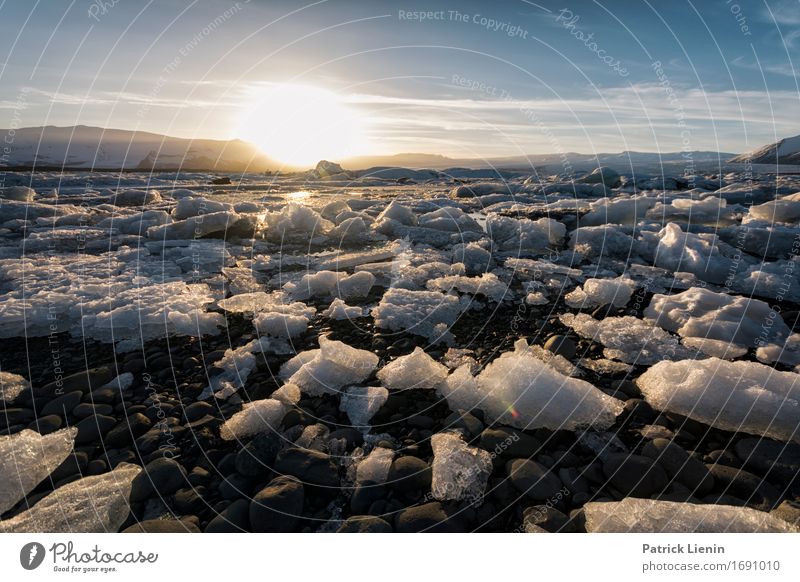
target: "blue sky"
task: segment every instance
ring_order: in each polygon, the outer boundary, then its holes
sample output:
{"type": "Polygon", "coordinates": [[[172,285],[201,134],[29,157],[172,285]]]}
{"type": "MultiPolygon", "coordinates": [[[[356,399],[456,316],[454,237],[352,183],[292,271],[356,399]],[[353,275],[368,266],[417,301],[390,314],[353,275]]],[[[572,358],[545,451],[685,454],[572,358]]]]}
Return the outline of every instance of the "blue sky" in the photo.
{"type": "Polygon", "coordinates": [[[185,137],[233,138],[241,131],[243,112],[276,84],[289,83],[326,89],[364,120],[369,153],[422,152],[478,157],[561,151],[600,152],[696,149],[740,152],[800,132],[800,90],[794,67],[800,67],[800,0],[614,1],[380,2],[196,1],[134,1],[0,0],[0,127],[81,124],[150,131],[185,137]],[[421,22],[412,13],[429,12],[421,22]]]}

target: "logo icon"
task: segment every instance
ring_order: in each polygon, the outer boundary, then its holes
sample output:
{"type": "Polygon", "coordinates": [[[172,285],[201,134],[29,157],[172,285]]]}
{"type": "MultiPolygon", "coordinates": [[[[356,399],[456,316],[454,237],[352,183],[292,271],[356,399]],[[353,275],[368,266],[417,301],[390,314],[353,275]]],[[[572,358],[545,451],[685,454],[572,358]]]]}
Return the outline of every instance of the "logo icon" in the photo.
{"type": "Polygon", "coordinates": [[[20,552],[20,562],[23,568],[27,570],[33,570],[40,566],[44,559],[46,551],[43,545],[37,542],[30,542],[23,546],[20,552]]]}

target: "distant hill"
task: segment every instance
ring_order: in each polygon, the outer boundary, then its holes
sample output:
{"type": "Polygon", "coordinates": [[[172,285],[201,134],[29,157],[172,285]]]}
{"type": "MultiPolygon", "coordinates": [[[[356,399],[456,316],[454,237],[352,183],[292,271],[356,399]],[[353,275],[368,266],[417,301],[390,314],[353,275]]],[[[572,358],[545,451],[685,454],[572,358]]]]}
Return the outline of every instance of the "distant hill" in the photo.
{"type": "Polygon", "coordinates": [[[800,135],[792,137],[785,138],[746,154],[742,154],[728,160],[730,163],[774,164],[800,165],[800,135]]]}
{"type": "Polygon", "coordinates": [[[25,167],[83,169],[132,169],[146,170],[181,169],[190,171],[201,170],[213,170],[231,172],[250,171],[254,172],[277,169],[280,165],[262,154],[252,144],[239,140],[220,140],[176,138],[153,133],[82,126],[67,127],[48,126],[15,129],[13,143],[8,144],[10,151],[3,155],[2,163],[3,167],[25,167]]]}
{"type": "Polygon", "coordinates": [[[697,164],[708,164],[721,163],[736,154],[710,151],[673,152],[661,153],[627,151],[618,153],[583,154],[572,152],[561,154],[533,154],[526,156],[503,157],[483,159],[473,158],[453,158],[439,155],[407,153],[389,156],[364,156],[337,160],[345,168],[351,170],[359,170],[376,167],[401,167],[419,169],[444,169],[456,167],[480,168],[515,169],[539,167],[557,171],[567,164],[576,170],[583,170],[601,165],[609,165],[621,171],[630,166],[685,163],[689,160],[697,164]]]}

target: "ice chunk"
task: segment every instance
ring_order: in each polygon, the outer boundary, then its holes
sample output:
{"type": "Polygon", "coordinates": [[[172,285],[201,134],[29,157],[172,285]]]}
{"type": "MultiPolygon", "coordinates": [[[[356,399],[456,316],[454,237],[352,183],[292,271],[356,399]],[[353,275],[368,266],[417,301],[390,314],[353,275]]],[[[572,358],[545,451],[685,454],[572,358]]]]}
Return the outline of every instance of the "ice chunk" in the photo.
{"type": "Polygon", "coordinates": [[[388,398],[389,393],[387,389],[382,387],[368,386],[354,386],[346,389],[341,398],[339,409],[347,414],[350,421],[355,427],[362,428],[368,427],[368,423],[377,411],[381,408],[388,398]]]}
{"type": "Polygon", "coordinates": [[[796,366],[800,363],[800,334],[795,333],[789,336],[785,342],[770,343],[762,346],[757,349],[756,354],[758,360],[765,363],[771,363],[778,362],[785,365],[796,366]]]}
{"type": "MultiPolygon", "coordinates": [[[[331,340],[323,336],[320,339],[320,349],[306,361],[290,376],[288,381],[298,386],[302,392],[314,396],[326,393],[337,393],[343,386],[360,383],[370,376],[377,365],[379,360],[378,356],[365,350],[360,350],[347,345],[342,342],[331,340]]],[[[294,360],[290,360],[286,365],[290,364],[294,360]]],[[[289,369],[295,368],[293,363],[289,369]]]]}
{"type": "Polygon", "coordinates": [[[278,338],[297,338],[308,330],[309,319],[303,315],[293,315],[288,313],[272,312],[267,313],[260,313],[254,318],[253,323],[259,333],[278,338]]]}
{"type": "Polygon", "coordinates": [[[487,231],[500,251],[519,251],[523,250],[535,252],[543,252],[551,245],[560,245],[566,235],[566,227],[561,223],[548,218],[541,218],[535,221],[528,219],[518,219],[490,214],[486,223],[487,231]]]}
{"type": "Polygon", "coordinates": [[[214,235],[218,238],[234,236],[251,237],[257,226],[257,221],[254,215],[247,215],[229,211],[222,211],[188,218],[184,220],[158,226],[150,227],[147,231],[147,238],[154,240],[195,239],[214,235]]]}
{"type": "Polygon", "coordinates": [[[368,456],[359,462],[356,469],[356,483],[362,483],[381,484],[386,482],[388,475],[394,456],[394,452],[390,449],[382,447],[375,447],[368,456]]]}
{"type": "Polygon", "coordinates": [[[12,186],[0,188],[0,198],[3,202],[10,201],[32,202],[36,196],[35,190],[29,187],[19,186],[12,186]]]}
{"type": "Polygon", "coordinates": [[[267,238],[276,242],[287,241],[308,241],[313,238],[321,235],[325,236],[334,227],[330,221],[323,218],[313,209],[302,204],[292,202],[285,206],[281,211],[269,213],[265,216],[267,238]]]}
{"type": "Polygon", "coordinates": [[[372,310],[376,327],[396,331],[407,331],[433,340],[446,339],[447,329],[454,324],[462,310],[462,306],[458,298],[451,295],[430,291],[415,291],[403,289],[389,289],[383,296],[378,306],[372,310]]]}
{"type": "Polygon", "coordinates": [[[554,367],[536,357],[523,341],[515,344],[515,351],[505,353],[488,365],[474,381],[469,381],[460,367],[454,374],[459,374],[461,382],[445,385],[446,395],[454,395],[453,401],[448,397],[451,409],[463,408],[465,404],[475,401],[477,408],[483,410],[488,422],[497,422],[518,428],[542,428],[572,430],[590,427],[599,430],[604,430],[611,426],[623,408],[622,402],[605,394],[588,382],[563,375],[554,367]]]}
{"type": "Polygon", "coordinates": [[[697,350],[706,355],[723,359],[732,360],[743,356],[747,354],[747,348],[742,346],[738,346],[729,342],[700,337],[689,337],[683,338],[682,343],[686,346],[697,350]]]}
{"type": "Polygon", "coordinates": [[[483,233],[482,229],[478,222],[459,208],[455,207],[446,207],[424,214],[418,218],[420,226],[457,233],[472,232],[483,233]]]}
{"type": "Polygon", "coordinates": [[[466,272],[471,275],[481,274],[489,271],[494,265],[491,253],[477,242],[472,242],[468,243],[461,243],[454,245],[452,251],[454,263],[460,263],[465,265],[466,272]]]}
{"type": "Polygon", "coordinates": [[[738,507],[722,505],[706,505],[636,498],[626,498],[619,502],[590,502],[584,506],[587,532],[594,533],[771,533],[798,532],[797,528],[789,523],[771,515],[748,507],[738,507]]]}
{"type": "Polygon", "coordinates": [[[368,294],[375,281],[374,275],[367,272],[358,272],[351,275],[342,272],[328,271],[323,270],[312,274],[306,274],[296,283],[288,283],[283,287],[293,298],[301,300],[321,296],[330,296],[345,299],[364,297],[368,294]]]}
{"type": "Polygon", "coordinates": [[[156,190],[123,189],[117,192],[113,199],[114,204],[118,206],[140,206],[150,204],[160,203],[162,200],[160,193],[156,190]]]}
{"type": "Polygon", "coordinates": [[[575,308],[592,308],[604,306],[610,304],[616,307],[624,307],[630,299],[635,288],[635,283],[625,276],[614,279],[587,279],[581,288],[576,289],[565,296],[565,301],[568,306],[575,308]]]}
{"type": "Polygon", "coordinates": [[[77,429],[73,427],[59,430],[45,436],[27,429],[10,436],[0,436],[0,515],[9,510],[21,500],[66,459],[72,451],[77,429]]]}
{"type": "Polygon", "coordinates": [[[760,300],[714,292],[703,288],[694,287],[675,295],[654,295],[644,315],[663,328],[677,333],[683,337],[698,337],[723,341],[742,346],[755,347],[790,335],[790,330],[777,311],[773,310],[768,304],[760,300]]]}
{"type": "Polygon", "coordinates": [[[420,347],[416,347],[412,353],[398,358],[379,370],[377,376],[384,386],[390,390],[427,389],[434,389],[448,377],[448,369],[423,351],[420,347]]]}
{"type": "Polygon", "coordinates": [[[355,306],[349,306],[341,299],[335,298],[326,310],[322,312],[322,316],[337,320],[346,320],[359,318],[364,316],[364,311],[361,307],[355,306]]]}
{"type": "Polygon", "coordinates": [[[249,403],[245,403],[242,409],[226,420],[220,428],[220,437],[225,440],[237,440],[255,435],[268,430],[278,431],[280,424],[288,410],[287,404],[273,398],[269,398],[249,403]]]}
{"type": "Polygon", "coordinates": [[[439,433],[430,438],[434,456],[432,464],[432,494],[435,499],[442,500],[468,500],[473,503],[481,501],[490,475],[493,469],[491,456],[489,452],[476,447],[468,446],[459,435],[451,433],[439,433]]]}
{"type": "Polygon", "coordinates": [[[641,251],[641,243],[621,230],[619,226],[611,225],[603,225],[599,226],[583,226],[571,232],[569,244],[570,248],[589,258],[608,257],[612,258],[638,256],[641,251]]]}
{"type": "Polygon", "coordinates": [[[581,336],[603,344],[605,357],[631,364],[650,365],[665,359],[684,359],[698,356],[697,351],[681,345],[678,339],[650,322],[632,316],[616,317],[607,317],[599,321],[584,313],[575,315],[568,313],[559,317],[561,322],[574,330],[581,336]]]}
{"type": "Polygon", "coordinates": [[[461,410],[469,411],[480,408],[483,401],[483,396],[479,387],[477,380],[473,375],[474,367],[468,363],[464,363],[457,368],[453,373],[449,375],[445,382],[439,384],[437,391],[441,396],[447,400],[449,408],[454,411],[461,410]]]}
{"type": "Polygon", "coordinates": [[[745,266],[741,259],[741,252],[718,240],[715,235],[684,233],[679,225],[675,223],[669,223],[659,232],[659,239],[654,264],[659,267],[675,271],[683,271],[695,274],[699,278],[708,282],[721,284],[728,280],[733,278],[737,271],[745,266]]]}
{"type": "Polygon", "coordinates": [[[200,395],[197,400],[203,400],[214,396],[220,399],[226,399],[242,387],[249,375],[255,368],[257,364],[256,352],[261,354],[276,350],[275,346],[279,344],[273,339],[265,337],[250,341],[245,345],[234,349],[230,348],[226,350],[222,358],[213,365],[223,371],[211,377],[210,383],[200,395]]]}
{"type": "Polygon", "coordinates": [[[417,218],[415,213],[395,200],[392,200],[389,204],[380,214],[377,218],[377,221],[388,220],[394,220],[403,225],[412,226],[417,224],[417,218]]]}
{"type": "Polygon", "coordinates": [[[0,402],[11,402],[25,390],[30,386],[26,379],[19,375],[7,372],[0,371],[0,402]]]}
{"type": "Polygon", "coordinates": [[[800,218],[800,201],[794,200],[780,199],[782,200],[773,200],[757,206],[751,206],[749,211],[750,215],[758,219],[766,221],[770,223],[780,222],[796,224],[800,218]]]}
{"type": "Polygon", "coordinates": [[[0,522],[0,533],[92,533],[117,532],[130,513],[129,498],[133,480],[143,469],[139,466],[121,462],[113,471],[100,475],[85,477],[60,487],[42,499],[30,509],[12,518],[0,522]]]}
{"type": "Polygon", "coordinates": [[[607,224],[636,225],[656,203],[656,199],[642,196],[628,198],[620,196],[613,198],[604,198],[591,203],[591,211],[580,219],[581,226],[597,226],[607,224]]]}
{"type": "Polygon", "coordinates": [[[499,280],[495,274],[491,273],[485,273],[478,277],[470,277],[459,275],[453,275],[439,278],[428,281],[427,286],[428,290],[437,291],[448,292],[455,289],[463,293],[468,293],[472,295],[482,295],[493,301],[498,303],[511,295],[506,284],[499,280]]]}
{"type": "Polygon", "coordinates": [[[179,199],[177,204],[172,211],[172,217],[177,221],[184,220],[193,217],[223,211],[230,211],[234,208],[230,204],[209,199],[202,197],[187,196],[179,199]]]}
{"type": "Polygon", "coordinates": [[[800,441],[800,375],[793,372],[779,372],[770,367],[752,362],[729,362],[715,357],[700,361],[690,360],[657,363],[638,378],[637,383],[646,399],[655,409],[680,414],[723,430],[759,435],[783,441],[800,441]]]}

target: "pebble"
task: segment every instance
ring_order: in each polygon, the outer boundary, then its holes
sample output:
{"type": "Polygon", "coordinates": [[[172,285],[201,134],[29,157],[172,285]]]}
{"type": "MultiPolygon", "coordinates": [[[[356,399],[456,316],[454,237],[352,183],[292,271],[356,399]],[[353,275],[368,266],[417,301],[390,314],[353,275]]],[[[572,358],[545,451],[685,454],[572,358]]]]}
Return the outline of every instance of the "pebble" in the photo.
{"type": "Polygon", "coordinates": [[[506,472],[511,482],[516,489],[531,499],[543,501],[553,498],[562,488],[562,484],[559,478],[548,469],[535,461],[527,459],[513,459],[506,464],[506,472]]]}
{"type": "Polygon", "coordinates": [[[367,515],[361,515],[357,516],[352,516],[345,520],[338,529],[336,533],[392,533],[392,526],[385,520],[375,516],[367,515]]]}
{"type": "Polygon", "coordinates": [[[142,472],[133,479],[130,497],[131,501],[143,501],[153,496],[162,497],[170,495],[186,484],[186,473],[184,469],[177,461],[164,457],[160,457],[147,464],[142,472]]]}
{"type": "Polygon", "coordinates": [[[661,491],[667,487],[669,480],[663,469],[650,458],[638,455],[623,453],[611,453],[605,459],[602,466],[604,475],[612,486],[626,496],[641,497],[646,498],[661,491]]]}
{"type": "Polygon", "coordinates": [[[449,533],[458,533],[464,531],[457,519],[448,516],[440,502],[432,502],[421,505],[407,508],[399,512],[395,519],[395,530],[399,533],[415,533],[426,532],[449,533]]]}
{"type": "Polygon", "coordinates": [[[535,528],[540,528],[546,532],[557,533],[573,533],[577,530],[569,517],[554,507],[547,505],[536,505],[525,509],[523,513],[523,529],[527,532],[535,528]]]}
{"type": "Polygon", "coordinates": [[[237,499],[231,503],[211,520],[208,523],[204,531],[208,533],[237,533],[250,531],[249,515],[250,507],[250,500],[242,499],[237,499]]]}
{"type": "Polygon", "coordinates": [[[431,469],[425,461],[413,456],[405,456],[397,458],[393,461],[388,474],[387,483],[392,489],[404,493],[414,491],[420,491],[424,492],[430,490],[432,479],[431,469]]]}
{"type": "Polygon", "coordinates": [[[296,531],[304,508],[304,490],[303,485],[298,479],[287,476],[279,476],[274,479],[253,497],[249,507],[249,519],[252,531],[262,533],[279,533],[296,531]]]}
{"type": "Polygon", "coordinates": [[[745,438],[738,441],[734,447],[735,454],[743,463],[745,468],[769,480],[784,486],[788,486],[797,481],[800,474],[800,445],[793,443],[781,443],[761,438],[745,438]]]}
{"type": "Polygon", "coordinates": [[[781,492],[771,485],[746,470],[716,464],[707,466],[716,481],[716,489],[726,495],[731,495],[743,500],[751,507],[763,511],[768,511],[777,506],[781,499],[781,492]]]}
{"type": "Polygon", "coordinates": [[[710,493],[714,486],[714,479],[707,467],[699,460],[690,456],[680,445],[665,439],[657,438],[645,444],[642,448],[642,454],[657,462],[666,473],[668,477],[674,478],[685,486],[696,496],[702,496],[710,493]]]}
{"type": "Polygon", "coordinates": [[[543,347],[547,350],[554,354],[562,356],[568,360],[574,359],[577,349],[575,342],[567,336],[561,335],[551,335],[546,341],[543,347]]]}
{"type": "Polygon", "coordinates": [[[152,519],[137,523],[123,530],[122,533],[200,533],[199,527],[190,522],[173,519],[152,519]]]}
{"type": "Polygon", "coordinates": [[[292,447],[283,450],[278,454],[275,463],[275,470],[279,473],[296,477],[303,483],[328,487],[338,487],[339,483],[338,469],[328,454],[314,450],[292,447]]]}
{"type": "Polygon", "coordinates": [[[76,444],[92,444],[99,443],[100,437],[108,432],[117,424],[117,420],[113,417],[99,414],[85,418],[76,424],[78,431],[75,441],[76,444]]]}

